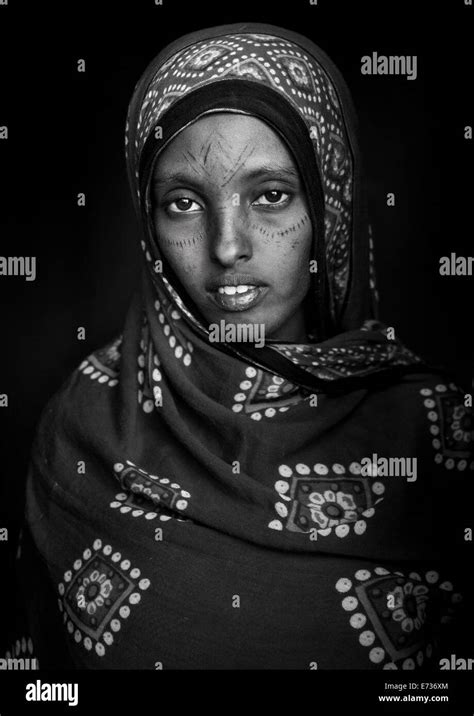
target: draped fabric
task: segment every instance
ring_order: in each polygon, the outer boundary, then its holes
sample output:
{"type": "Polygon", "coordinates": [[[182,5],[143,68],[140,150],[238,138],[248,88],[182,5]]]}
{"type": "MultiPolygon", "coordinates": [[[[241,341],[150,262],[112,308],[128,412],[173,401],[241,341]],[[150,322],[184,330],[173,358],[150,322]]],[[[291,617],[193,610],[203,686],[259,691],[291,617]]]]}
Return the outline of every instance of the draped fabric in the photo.
{"type": "Polygon", "coordinates": [[[132,302],[120,336],[86,358],[44,410],[36,436],[27,486],[27,515],[19,559],[25,595],[38,594],[37,601],[26,598],[29,628],[42,667],[67,663],[76,668],[173,669],[258,669],[357,668],[388,669],[437,668],[462,613],[465,576],[453,557],[461,548],[459,496],[467,473],[472,469],[472,420],[461,390],[447,377],[427,367],[376,319],[372,240],[365,213],[362,175],[351,102],[341,77],[327,57],[307,39],[272,25],[241,24],[195,32],[170,45],[151,63],[134,89],[126,125],[127,164],[144,257],[142,283],[132,302]],[[264,349],[210,343],[208,327],[162,255],[151,219],[150,178],[161,151],[189,124],[216,110],[247,113],[264,121],[288,144],[302,177],[316,235],[312,252],[318,265],[305,306],[314,331],[306,344],[274,342],[264,349]]]}

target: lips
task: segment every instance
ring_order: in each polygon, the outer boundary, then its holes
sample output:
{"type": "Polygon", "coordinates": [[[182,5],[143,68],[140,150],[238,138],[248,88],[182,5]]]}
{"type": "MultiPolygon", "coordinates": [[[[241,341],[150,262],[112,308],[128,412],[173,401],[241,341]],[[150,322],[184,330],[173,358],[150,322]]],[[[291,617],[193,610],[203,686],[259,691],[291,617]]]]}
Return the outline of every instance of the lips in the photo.
{"type": "Polygon", "coordinates": [[[248,275],[233,274],[214,279],[208,284],[208,290],[211,300],[222,310],[235,312],[244,311],[256,305],[268,291],[268,286],[264,285],[260,280],[248,275]]]}
{"type": "Polygon", "coordinates": [[[247,286],[234,287],[243,290],[232,293],[223,292],[219,291],[215,292],[211,292],[211,299],[222,309],[229,311],[244,311],[256,305],[263,298],[264,294],[268,291],[268,287],[258,286],[247,286]]]}

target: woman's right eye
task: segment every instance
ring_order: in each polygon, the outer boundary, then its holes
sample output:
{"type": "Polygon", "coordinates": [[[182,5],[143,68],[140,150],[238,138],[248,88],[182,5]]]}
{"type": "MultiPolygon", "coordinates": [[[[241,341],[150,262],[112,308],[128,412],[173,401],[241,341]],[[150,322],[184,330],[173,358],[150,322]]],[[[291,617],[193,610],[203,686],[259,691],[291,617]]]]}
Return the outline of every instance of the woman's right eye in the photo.
{"type": "Polygon", "coordinates": [[[181,197],[174,200],[167,204],[167,210],[171,213],[191,213],[202,210],[202,207],[196,201],[191,199],[187,197],[181,197]]]}

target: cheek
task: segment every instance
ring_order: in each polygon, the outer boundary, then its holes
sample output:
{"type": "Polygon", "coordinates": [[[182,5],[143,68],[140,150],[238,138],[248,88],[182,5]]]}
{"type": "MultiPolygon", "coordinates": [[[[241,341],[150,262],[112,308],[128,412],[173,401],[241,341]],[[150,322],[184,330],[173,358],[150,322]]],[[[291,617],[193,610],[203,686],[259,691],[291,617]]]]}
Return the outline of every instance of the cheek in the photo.
{"type": "Polygon", "coordinates": [[[164,255],[183,285],[191,292],[194,286],[198,286],[202,272],[202,265],[199,259],[199,255],[196,255],[196,251],[188,247],[178,247],[170,246],[162,250],[164,255]]]}
{"type": "Polygon", "coordinates": [[[275,287],[278,293],[288,297],[298,297],[305,294],[309,286],[310,281],[309,268],[309,263],[311,255],[311,246],[312,236],[311,231],[305,231],[298,235],[291,238],[285,237],[284,241],[279,242],[278,250],[274,252],[275,280],[275,287]]]}
{"type": "Polygon", "coordinates": [[[203,248],[205,244],[202,231],[198,227],[190,225],[177,227],[159,218],[154,218],[155,233],[160,251],[170,264],[177,275],[186,285],[192,285],[200,274],[203,262],[203,248]]]}
{"type": "Polygon", "coordinates": [[[163,253],[176,251],[177,255],[181,251],[194,247],[203,240],[203,235],[202,228],[196,220],[192,221],[179,223],[171,220],[166,217],[160,212],[156,212],[154,216],[154,222],[155,234],[160,248],[163,253]]]}

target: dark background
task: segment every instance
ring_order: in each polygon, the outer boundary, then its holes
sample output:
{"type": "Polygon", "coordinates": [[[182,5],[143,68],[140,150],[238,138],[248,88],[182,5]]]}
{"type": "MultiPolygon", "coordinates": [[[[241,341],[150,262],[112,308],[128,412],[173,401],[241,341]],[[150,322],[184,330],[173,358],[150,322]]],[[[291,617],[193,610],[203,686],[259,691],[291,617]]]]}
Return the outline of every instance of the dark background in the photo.
{"type": "Polygon", "coordinates": [[[16,536],[22,518],[24,482],[34,429],[46,401],[84,357],[119,331],[140,268],[137,230],[128,189],[124,157],[124,129],[127,106],[135,84],[150,60],[169,42],[187,32],[213,25],[246,21],[269,22],[307,35],[331,56],[348,83],[361,122],[360,138],[368,182],[382,320],[397,328],[397,335],[410,347],[430,361],[449,367],[465,390],[471,389],[472,277],[439,277],[439,257],[453,252],[472,256],[472,143],[463,139],[464,126],[474,123],[468,97],[472,92],[472,9],[461,0],[442,3],[404,1],[390,2],[319,0],[315,7],[307,0],[222,2],[167,0],[155,7],[154,0],[122,2],[31,3],[10,1],[9,6],[0,6],[0,125],[9,125],[9,141],[0,141],[0,255],[5,256],[37,256],[37,280],[31,283],[20,277],[0,277],[1,332],[0,393],[8,393],[9,407],[0,409],[1,467],[0,527],[9,527],[9,542],[0,542],[0,652],[3,656],[2,623],[14,607],[13,564],[16,536]],[[362,76],[360,58],[375,51],[387,55],[418,55],[418,78],[362,76]],[[396,193],[396,207],[386,207],[386,192],[396,193]],[[77,207],[76,193],[86,192],[86,207],[77,207]],[[86,327],[86,341],[76,340],[77,326],[86,327]],[[86,59],[86,73],[76,72],[78,58],[86,59]]]}

